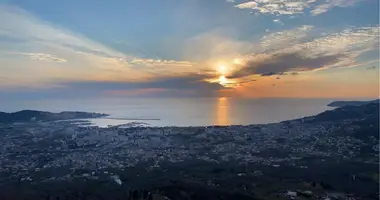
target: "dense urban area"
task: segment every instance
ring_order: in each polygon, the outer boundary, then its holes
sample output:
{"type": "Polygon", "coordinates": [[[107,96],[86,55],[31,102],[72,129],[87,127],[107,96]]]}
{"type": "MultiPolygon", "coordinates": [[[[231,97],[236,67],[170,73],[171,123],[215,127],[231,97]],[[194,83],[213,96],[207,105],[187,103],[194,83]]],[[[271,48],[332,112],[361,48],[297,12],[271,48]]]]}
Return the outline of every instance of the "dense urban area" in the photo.
{"type": "Polygon", "coordinates": [[[379,172],[379,102],[356,106],[345,106],[310,117],[273,124],[240,126],[178,127],[145,127],[137,123],[126,126],[116,126],[105,128],[90,126],[81,126],[71,121],[37,121],[0,124],[0,199],[126,199],[168,199],[172,200],[211,199],[379,199],[379,172]]]}

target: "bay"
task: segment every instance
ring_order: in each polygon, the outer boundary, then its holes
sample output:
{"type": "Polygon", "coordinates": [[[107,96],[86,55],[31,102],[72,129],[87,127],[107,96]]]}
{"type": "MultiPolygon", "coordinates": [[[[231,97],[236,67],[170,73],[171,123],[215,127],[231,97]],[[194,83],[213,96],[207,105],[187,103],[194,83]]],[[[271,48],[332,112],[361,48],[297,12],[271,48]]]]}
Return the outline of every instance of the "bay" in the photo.
{"type": "Polygon", "coordinates": [[[111,115],[107,118],[94,119],[89,120],[96,125],[103,127],[110,125],[114,125],[123,124],[131,122],[142,122],[150,124],[152,126],[197,126],[220,125],[242,125],[272,123],[314,115],[333,108],[327,106],[327,104],[338,99],[314,99],[280,98],[248,99],[242,99],[221,97],[219,98],[112,98],[90,99],[60,99],[56,99],[33,101],[24,101],[8,102],[2,105],[2,111],[11,112],[27,109],[55,112],[68,111],[80,111],[106,113],[111,115]]]}

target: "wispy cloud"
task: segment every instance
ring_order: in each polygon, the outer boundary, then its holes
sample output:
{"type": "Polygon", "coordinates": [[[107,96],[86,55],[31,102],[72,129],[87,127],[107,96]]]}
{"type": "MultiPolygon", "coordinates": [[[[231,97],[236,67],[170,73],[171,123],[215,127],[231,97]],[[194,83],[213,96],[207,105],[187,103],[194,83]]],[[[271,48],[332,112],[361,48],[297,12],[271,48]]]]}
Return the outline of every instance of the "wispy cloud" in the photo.
{"type": "Polygon", "coordinates": [[[185,61],[166,60],[136,57],[132,54],[126,54],[90,39],[82,35],[65,29],[42,20],[30,13],[18,7],[5,4],[0,4],[0,56],[3,57],[0,61],[2,68],[2,74],[10,78],[16,82],[21,79],[29,83],[34,81],[39,84],[42,82],[51,82],[52,79],[59,80],[108,80],[129,81],[170,76],[171,73],[176,74],[183,67],[183,73],[193,73],[197,71],[192,67],[193,63],[185,61]],[[20,55],[25,56],[31,59],[29,62],[23,59],[18,59],[20,55]],[[9,41],[12,44],[9,49],[9,41]]]}
{"type": "Polygon", "coordinates": [[[352,6],[362,1],[363,0],[328,0],[323,3],[316,6],[315,6],[311,12],[313,16],[318,15],[324,13],[330,10],[335,7],[347,7],[352,6]]]}
{"type": "Polygon", "coordinates": [[[88,39],[85,37],[71,32],[62,28],[53,25],[45,21],[40,20],[33,15],[22,9],[17,7],[1,4],[0,5],[0,23],[2,24],[0,32],[1,36],[11,38],[42,45],[48,45],[60,48],[72,49],[79,52],[91,53],[98,52],[99,54],[111,57],[123,57],[126,56],[101,44],[88,39]]]}
{"type": "Polygon", "coordinates": [[[251,9],[258,13],[263,14],[285,15],[288,15],[299,14],[303,13],[305,9],[310,7],[312,3],[313,3],[317,0],[254,0],[256,1],[251,1],[235,5],[235,7],[242,9],[251,9]]]}
{"type": "Polygon", "coordinates": [[[20,55],[24,55],[29,57],[31,59],[36,60],[47,61],[51,61],[60,63],[67,62],[67,60],[58,57],[47,53],[19,53],[20,55]]]}
{"type": "Polygon", "coordinates": [[[139,66],[144,67],[145,71],[149,71],[151,73],[156,74],[159,76],[171,76],[169,75],[177,76],[181,74],[190,74],[195,72],[197,70],[195,70],[197,63],[195,62],[186,61],[164,60],[146,59],[136,58],[129,61],[128,62],[134,66],[138,67],[139,66]]]}
{"type": "Polygon", "coordinates": [[[315,16],[323,13],[335,7],[347,7],[352,6],[362,1],[359,0],[323,0],[319,1],[315,0],[254,0],[235,5],[236,8],[243,9],[249,9],[253,10],[257,14],[261,14],[284,15],[291,15],[304,14],[306,11],[311,9],[310,13],[315,16]]]}
{"type": "Polygon", "coordinates": [[[273,50],[279,49],[291,46],[302,42],[307,39],[308,39],[309,34],[312,30],[314,27],[310,25],[305,25],[291,30],[287,30],[271,33],[262,37],[260,41],[261,49],[262,47],[264,51],[273,50]]]}
{"type": "Polygon", "coordinates": [[[261,39],[261,45],[262,49],[255,53],[246,56],[246,61],[243,67],[233,73],[229,78],[239,78],[254,75],[268,76],[278,74],[306,71],[325,69],[333,67],[349,67],[357,64],[357,58],[364,53],[378,49],[379,37],[378,32],[379,26],[371,27],[363,27],[346,29],[341,32],[319,37],[315,37],[311,32],[313,27],[309,26],[304,26],[296,29],[269,34],[261,39]]]}

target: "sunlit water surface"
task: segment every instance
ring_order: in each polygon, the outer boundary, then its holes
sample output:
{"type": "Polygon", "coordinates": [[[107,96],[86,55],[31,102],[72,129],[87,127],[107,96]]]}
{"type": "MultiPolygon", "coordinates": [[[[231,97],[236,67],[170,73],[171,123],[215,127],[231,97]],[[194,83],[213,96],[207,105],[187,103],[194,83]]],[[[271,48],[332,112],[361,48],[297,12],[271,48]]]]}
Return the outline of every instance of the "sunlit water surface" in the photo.
{"type": "Polygon", "coordinates": [[[94,119],[89,120],[96,125],[101,126],[124,124],[131,122],[144,122],[154,126],[196,126],[219,125],[236,125],[259,124],[276,122],[314,115],[330,109],[327,104],[335,100],[325,99],[256,99],[252,100],[242,99],[237,99],[221,97],[222,98],[190,98],[186,99],[182,98],[174,99],[165,98],[153,99],[139,99],[135,98],[123,99],[102,99],[80,100],[54,100],[15,102],[9,102],[1,107],[2,111],[12,112],[24,109],[31,109],[55,112],[66,111],[80,111],[97,112],[110,114],[110,118],[94,119]]]}

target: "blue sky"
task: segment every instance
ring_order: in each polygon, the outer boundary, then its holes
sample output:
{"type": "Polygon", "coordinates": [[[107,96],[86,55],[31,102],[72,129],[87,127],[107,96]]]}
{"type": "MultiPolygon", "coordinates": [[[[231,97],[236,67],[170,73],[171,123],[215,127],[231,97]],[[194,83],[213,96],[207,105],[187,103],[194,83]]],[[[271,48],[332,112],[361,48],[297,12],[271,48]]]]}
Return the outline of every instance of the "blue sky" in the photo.
{"type": "Polygon", "coordinates": [[[147,96],[224,96],[228,95],[251,98],[260,97],[335,97],[378,96],[379,41],[378,0],[259,0],[252,1],[212,0],[154,0],[150,1],[134,0],[121,1],[81,0],[52,1],[46,0],[2,0],[0,4],[0,46],[0,88],[3,98],[8,97],[54,96],[59,91],[73,97],[80,93],[87,97],[115,95],[128,96],[140,95],[147,96]],[[345,93],[344,88],[356,89],[345,93]],[[173,79],[179,88],[173,88],[173,79]]]}

